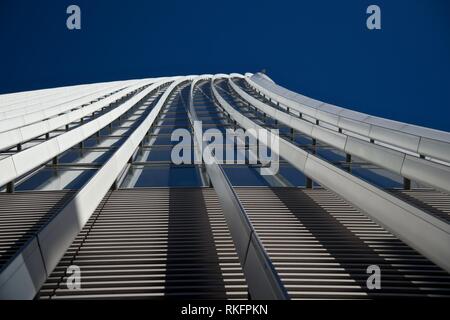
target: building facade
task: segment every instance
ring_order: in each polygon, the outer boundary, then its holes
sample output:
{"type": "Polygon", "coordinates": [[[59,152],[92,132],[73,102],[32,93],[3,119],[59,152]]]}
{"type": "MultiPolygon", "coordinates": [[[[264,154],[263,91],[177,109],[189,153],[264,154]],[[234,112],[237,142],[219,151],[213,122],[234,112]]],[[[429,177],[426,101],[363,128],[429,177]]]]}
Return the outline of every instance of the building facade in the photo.
{"type": "Polygon", "coordinates": [[[281,87],[263,73],[166,77],[92,84],[0,95],[0,299],[166,298],[221,299],[311,299],[407,297],[450,297],[450,133],[371,116],[309,98],[281,87]]]}

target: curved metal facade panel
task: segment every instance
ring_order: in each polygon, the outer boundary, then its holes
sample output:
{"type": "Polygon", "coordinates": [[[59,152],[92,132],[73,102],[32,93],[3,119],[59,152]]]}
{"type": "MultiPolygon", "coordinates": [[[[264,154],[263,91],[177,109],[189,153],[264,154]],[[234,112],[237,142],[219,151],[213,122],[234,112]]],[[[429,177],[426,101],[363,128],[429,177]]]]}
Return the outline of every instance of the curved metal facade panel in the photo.
{"type": "MultiPolygon", "coordinates": [[[[398,236],[404,241],[445,269],[450,271],[450,256],[447,252],[450,241],[450,226],[435,218],[375,187],[366,182],[361,180],[305,151],[295,149],[290,143],[285,152],[280,154],[283,158],[292,159],[291,164],[325,187],[333,191],[368,214],[386,228],[398,236]],[[424,233],[416,234],[411,230],[424,230],[424,233]],[[306,160],[297,161],[306,158],[306,160]]],[[[217,91],[213,89],[215,96],[228,112],[233,117],[245,128],[258,126],[249,119],[235,111],[220,95],[217,91]]]]}
{"type": "Polygon", "coordinates": [[[257,74],[250,77],[245,77],[246,81],[257,89],[273,99],[300,112],[323,121],[330,120],[330,117],[323,117],[324,112],[331,113],[332,123],[336,123],[335,115],[339,118],[338,123],[341,128],[363,134],[370,138],[375,139],[403,148],[412,152],[418,153],[450,163],[449,151],[450,149],[450,134],[446,132],[417,126],[372,116],[346,109],[341,109],[324,104],[290,91],[268,81],[257,74]],[[368,125],[370,129],[368,133],[364,134],[358,127],[354,128],[351,122],[345,120],[341,122],[341,118],[347,118],[354,121],[368,125]],[[419,152],[419,145],[422,139],[427,139],[425,145],[436,143],[440,143],[440,148],[423,148],[419,152]],[[323,112],[318,112],[319,108],[323,112]]]}
{"type": "MultiPolygon", "coordinates": [[[[230,85],[244,100],[270,116],[292,128],[308,135],[340,150],[363,159],[411,179],[416,180],[448,192],[450,192],[450,183],[442,183],[442,180],[450,181],[450,174],[449,167],[439,164],[417,158],[419,163],[424,167],[424,171],[410,170],[403,170],[402,168],[406,157],[405,153],[353,137],[322,127],[317,124],[312,124],[289,114],[282,110],[278,110],[271,106],[264,103],[253,97],[237,86],[232,79],[228,79],[230,85]]],[[[379,135],[373,133],[378,130],[373,126],[365,128],[368,130],[368,137],[383,141],[389,141],[389,137],[392,133],[381,130],[379,135]]],[[[407,138],[412,136],[397,132],[395,137],[399,139],[399,135],[403,135],[407,138]]],[[[358,128],[356,131],[360,134],[364,134],[364,130],[358,128]]],[[[413,139],[418,140],[412,143],[417,145],[420,139],[413,139]]]]}

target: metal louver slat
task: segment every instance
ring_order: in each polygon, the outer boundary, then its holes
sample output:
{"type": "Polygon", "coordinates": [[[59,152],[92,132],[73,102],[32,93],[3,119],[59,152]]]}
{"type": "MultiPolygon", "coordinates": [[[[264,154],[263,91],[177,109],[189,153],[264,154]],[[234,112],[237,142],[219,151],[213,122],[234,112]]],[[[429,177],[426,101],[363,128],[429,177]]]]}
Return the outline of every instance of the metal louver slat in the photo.
{"type": "Polygon", "coordinates": [[[432,263],[334,194],[324,189],[270,188],[235,188],[258,234],[292,298],[297,299],[381,298],[390,297],[433,297],[450,296],[450,275],[432,263]],[[381,269],[381,290],[367,290],[366,280],[370,275],[365,271],[369,265],[378,265],[381,269]]]}
{"type": "Polygon", "coordinates": [[[73,298],[77,299],[104,298],[156,298],[160,297],[181,298],[247,298],[247,288],[240,264],[217,197],[213,189],[205,188],[180,189],[172,188],[151,188],[113,191],[99,207],[75,240],[40,291],[39,298],[73,298]],[[81,267],[81,290],[68,290],[66,284],[66,268],[72,264],[81,267]]]}
{"type": "Polygon", "coordinates": [[[398,197],[406,200],[431,214],[440,218],[450,224],[450,197],[448,194],[438,191],[430,189],[424,189],[402,190],[395,189],[395,190],[390,191],[398,197]]]}
{"type": "Polygon", "coordinates": [[[48,191],[36,192],[25,192],[12,194],[0,193],[0,269],[37,231],[73,197],[75,191],[66,190],[49,192],[48,191]]]}

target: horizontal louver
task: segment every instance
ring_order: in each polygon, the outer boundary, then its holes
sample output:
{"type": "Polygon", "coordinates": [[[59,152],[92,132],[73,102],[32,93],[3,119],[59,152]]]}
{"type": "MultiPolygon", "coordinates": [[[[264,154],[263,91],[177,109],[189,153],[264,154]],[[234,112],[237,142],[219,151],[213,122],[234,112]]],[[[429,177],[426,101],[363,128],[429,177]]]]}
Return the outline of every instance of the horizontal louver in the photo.
{"type": "Polygon", "coordinates": [[[71,246],[41,290],[40,298],[156,298],[160,297],[204,299],[247,298],[247,289],[241,268],[216,194],[213,189],[201,188],[190,189],[160,188],[113,191],[105,203],[100,205],[87,224],[71,246]],[[66,268],[74,264],[81,268],[81,290],[68,290],[66,284],[66,268]]]}
{"type": "Polygon", "coordinates": [[[74,191],[55,191],[49,192],[45,191],[39,192],[27,192],[12,194],[4,193],[0,193],[0,269],[36,232],[40,228],[72,198],[74,191]]]}
{"type": "Polygon", "coordinates": [[[237,188],[236,190],[256,230],[286,287],[291,297],[296,299],[380,298],[387,297],[450,296],[450,275],[433,264],[354,208],[327,190],[321,189],[308,190],[295,188],[237,188]],[[381,290],[368,290],[366,284],[367,277],[366,268],[374,264],[381,268],[381,290]]]}

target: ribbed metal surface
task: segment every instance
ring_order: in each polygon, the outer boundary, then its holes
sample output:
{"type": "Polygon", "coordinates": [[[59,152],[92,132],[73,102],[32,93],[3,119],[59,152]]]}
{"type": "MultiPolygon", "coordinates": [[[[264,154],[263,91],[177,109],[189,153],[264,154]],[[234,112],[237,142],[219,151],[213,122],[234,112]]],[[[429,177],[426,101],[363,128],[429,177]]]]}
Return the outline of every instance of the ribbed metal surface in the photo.
{"type": "Polygon", "coordinates": [[[427,189],[414,189],[412,190],[392,190],[392,193],[399,197],[429,213],[440,218],[450,224],[450,195],[438,191],[427,189]]]}
{"type": "Polygon", "coordinates": [[[60,191],[23,192],[10,194],[8,193],[0,193],[0,269],[35,233],[44,224],[56,213],[64,206],[73,195],[73,191],[64,190],[60,191]]]}
{"type": "Polygon", "coordinates": [[[324,189],[270,188],[235,188],[257,232],[292,298],[297,299],[332,299],[431,296],[450,296],[450,275],[433,264],[361,213],[332,193],[324,189]],[[369,276],[366,272],[367,267],[374,264],[381,268],[381,290],[367,290],[366,281],[369,276]]]}
{"type": "Polygon", "coordinates": [[[149,188],[113,191],[92,216],[42,288],[39,298],[162,298],[191,298],[196,299],[219,298],[247,298],[247,288],[239,262],[216,194],[212,188],[149,188]],[[81,290],[68,290],[66,283],[66,270],[69,265],[78,265],[81,269],[81,290]]]}

